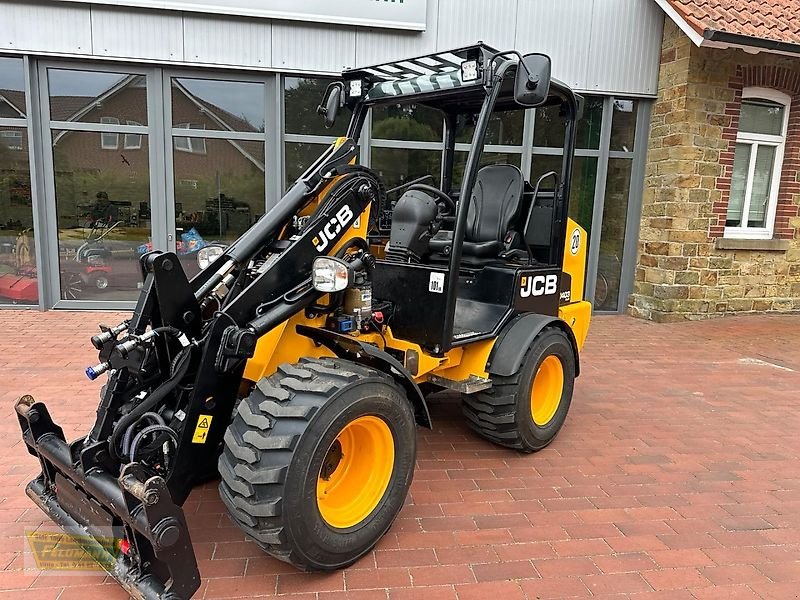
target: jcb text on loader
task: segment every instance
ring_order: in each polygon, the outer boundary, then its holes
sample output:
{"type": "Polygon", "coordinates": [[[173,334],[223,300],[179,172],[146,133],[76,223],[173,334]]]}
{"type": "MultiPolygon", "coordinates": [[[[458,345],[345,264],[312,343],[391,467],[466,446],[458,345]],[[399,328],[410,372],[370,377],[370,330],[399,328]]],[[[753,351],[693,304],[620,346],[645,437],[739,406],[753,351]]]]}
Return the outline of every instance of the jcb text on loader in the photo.
{"type": "Polygon", "coordinates": [[[150,252],[141,258],[143,289],[131,318],[92,337],[100,362],[86,371],[91,380],[106,374],[95,424],[86,435],[68,444],[44,404],[25,395],[15,404],[26,445],[41,463],[42,474],[28,485],[28,495],[55,521],[97,553],[106,552],[108,571],[136,598],[187,599],[199,588],[199,574],[181,506],[194,486],[220,474],[220,495],[233,520],[270,555],[307,570],[347,567],[371,549],[391,525],[402,506],[412,478],[416,454],[415,427],[431,425],[423,390],[450,388],[463,394],[463,411],[472,429],[490,441],[529,453],[551,443],[566,419],[592,308],[583,299],[587,233],[567,217],[571,170],[581,98],[551,77],[549,57],[499,51],[479,45],[351,71],[328,87],[320,110],[329,126],[345,106],[353,112],[346,138],[339,138],[289,189],[281,201],[228,248],[205,248],[198,259],[204,269],[188,281],[174,252],[150,252]],[[360,133],[371,108],[383,107],[401,118],[416,105],[441,113],[445,126],[441,171],[387,191],[379,173],[355,164],[360,133]],[[566,127],[562,167],[529,183],[515,165],[493,163],[482,147],[505,113],[548,105],[558,106],[566,127]],[[456,165],[458,139],[472,139],[463,169],[456,165]]]}

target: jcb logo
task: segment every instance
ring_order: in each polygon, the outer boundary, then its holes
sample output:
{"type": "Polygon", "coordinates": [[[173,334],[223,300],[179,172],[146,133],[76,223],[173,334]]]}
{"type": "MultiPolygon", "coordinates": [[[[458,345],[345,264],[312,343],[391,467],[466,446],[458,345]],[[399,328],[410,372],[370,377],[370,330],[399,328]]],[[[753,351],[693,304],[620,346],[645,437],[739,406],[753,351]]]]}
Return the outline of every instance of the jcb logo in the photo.
{"type": "Polygon", "coordinates": [[[521,279],[521,288],[520,293],[521,297],[526,298],[532,296],[538,296],[555,294],[558,288],[558,276],[554,274],[543,276],[545,275],[534,276],[523,276],[521,279]]]}
{"type": "Polygon", "coordinates": [[[342,230],[346,226],[352,221],[354,214],[349,206],[345,205],[339,209],[335,217],[331,218],[327,224],[319,230],[317,234],[312,241],[318,252],[323,252],[342,230]]]}

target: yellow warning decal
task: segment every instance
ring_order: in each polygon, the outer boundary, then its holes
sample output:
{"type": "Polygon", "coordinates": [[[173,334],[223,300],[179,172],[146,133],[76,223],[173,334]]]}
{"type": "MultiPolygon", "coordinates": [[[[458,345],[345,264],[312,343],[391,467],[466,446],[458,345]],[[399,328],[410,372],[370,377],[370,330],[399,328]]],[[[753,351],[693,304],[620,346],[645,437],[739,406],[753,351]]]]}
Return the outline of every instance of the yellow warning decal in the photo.
{"type": "Polygon", "coordinates": [[[213,416],[211,415],[206,415],[200,414],[198,420],[198,422],[193,435],[192,443],[199,444],[203,444],[206,442],[208,433],[213,416]]]}

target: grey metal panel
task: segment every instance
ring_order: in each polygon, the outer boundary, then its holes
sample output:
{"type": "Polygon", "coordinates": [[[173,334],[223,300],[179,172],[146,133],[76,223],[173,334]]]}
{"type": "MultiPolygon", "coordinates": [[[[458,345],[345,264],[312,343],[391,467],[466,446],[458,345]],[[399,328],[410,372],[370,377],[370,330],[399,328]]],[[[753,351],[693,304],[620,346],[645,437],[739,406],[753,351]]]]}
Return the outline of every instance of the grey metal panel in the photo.
{"type": "Polygon", "coordinates": [[[89,8],[84,5],[65,5],[31,1],[3,1],[0,5],[0,49],[24,51],[41,51],[51,53],[78,54],[91,54],[91,18],[89,8]]]}
{"type": "Polygon", "coordinates": [[[356,50],[355,29],[350,27],[316,26],[280,23],[276,21],[272,26],[272,66],[277,69],[331,73],[336,73],[355,65],[356,50]]]}
{"type": "Polygon", "coordinates": [[[177,61],[184,61],[182,16],[178,13],[138,9],[105,7],[94,6],[91,10],[92,20],[92,47],[94,56],[177,61]]]}
{"type": "Polygon", "coordinates": [[[184,55],[186,61],[196,63],[267,68],[271,66],[272,46],[272,22],[259,19],[235,18],[185,13],[183,17],[184,55]]]}
{"type": "MultiPolygon", "coordinates": [[[[443,50],[474,43],[479,40],[499,49],[509,49],[514,47],[518,0],[494,0],[490,2],[483,0],[439,0],[437,31],[437,50],[443,50]]],[[[522,0],[523,4],[535,0],[522,0]]],[[[552,5],[548,2],[543,4],[552,5]]]]}
{"type": "MultiPolygon", "coordinates": [[[[589,42],[592,32],[592,19],[595,0],[573,0],[556,2],[524,1],[520,2],[516,24],[516,49],[522,52],[544,52],[552,58],[552,73],[554,77],[578,89],[584,89],[586,85],[586,77],[589,60],[589,42]]],[[[615,66],[624,70],[623,65],[615,66]]],[[[619,44],[625,40],[617,40],[619,44]]]]}
{"type": "Polygon", "coordinates": [[[58,0],[98,5],[128,6],[150,9],[160,9],[178,11],[189,11],[205,13],[315,22],[325,22],[335,24],[394,28],[420,31],[425,29],[425,10],[426,0],[385,0],[356,2],[352,1],[333,2],[326,0],[234,0],[58,0]]]}
{"type": "Polygon", "coordinates": [[[644,94],[656,94],[664,15],[653,0],[595,0],[593,32],[589,46],[589,59],[585,89],[593,91],[644,94]]]}
{"type": "Polygon", "coordinates": [[[400,32],[371,28],[359,28],[356,32],[356,67],[361,67],[433,52],[436,50],[439,0],[427,0],[427,30],[420,33],[400,32]]]}
{"type": "Polygon", "coordinates": [[[246,69],[271,69],[312,73],[336,73],[343,69],[482,41],[502,49],[516,48],[523,51],[545,51],[553,57],[553,74],[583,92],[605,92],[621,95],[655,95],[664,15],[652,0],[560,0],[554,3],[538,0],[428,0],[426,32],[418,33],[374,28],[342,26],[238,17],[214,17],[197,13],[89,5],[67,2],[4,0],[0,3],[0,48],[10,51],[190,65],[214,65],[246,69]]]}

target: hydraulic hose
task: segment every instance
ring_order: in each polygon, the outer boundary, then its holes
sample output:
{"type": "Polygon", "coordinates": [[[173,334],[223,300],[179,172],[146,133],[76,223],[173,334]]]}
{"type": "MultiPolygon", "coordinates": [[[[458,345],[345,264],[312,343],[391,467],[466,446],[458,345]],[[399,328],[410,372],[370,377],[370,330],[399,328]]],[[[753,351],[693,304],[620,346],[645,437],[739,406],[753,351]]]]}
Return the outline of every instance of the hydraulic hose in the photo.
{"type": "Polygon", "coordinates": [[[125,431],[122,442],[122,450],[123,454],[128,454],[129,452],[134,431],[137,425],[142,421],[148,419],[154,424],[165,426],[163,418],[157,412],[146,412],[134,423],[129,427],[125,431]]]}
{"type": "Polygon", "coordinates": [[[133,438],[128,456],[132,463],[134,461],[140,444],[147,435],[161,432],[167,433],[174,443],[176,448],[178,444],[178,437],[175,431],[166,425],[155,424],[157,425],[151,425],[143,429],[133,438]]]}
{"type": "Polygon", "coordinates": [[[120,418],[111,435],[109,445],[112,455],[119,459],[125,458],[119,451],[120,438],[128,428],[146,413],[150,411],[170,393],[180,382],[185,376],[191,361],[192,346],[188,346],[180,352],[176,367],[169,378],[160,385],[144,400],[127,414],[120,418]]]}

